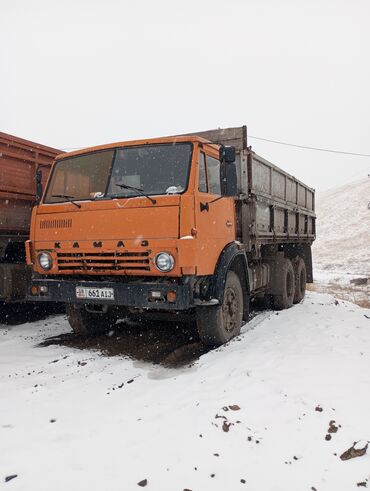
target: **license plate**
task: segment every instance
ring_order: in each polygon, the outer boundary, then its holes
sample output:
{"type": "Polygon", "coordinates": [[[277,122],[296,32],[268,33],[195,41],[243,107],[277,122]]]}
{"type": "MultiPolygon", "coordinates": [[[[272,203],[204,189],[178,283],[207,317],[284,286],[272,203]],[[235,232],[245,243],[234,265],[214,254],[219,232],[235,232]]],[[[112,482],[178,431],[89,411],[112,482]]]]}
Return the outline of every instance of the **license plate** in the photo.
{"type": "Polygon", "coordinates": [[[83,299],[97,299],[114,300],[114,288],[98,288],[76,287],[76,298],[83,299]]]}

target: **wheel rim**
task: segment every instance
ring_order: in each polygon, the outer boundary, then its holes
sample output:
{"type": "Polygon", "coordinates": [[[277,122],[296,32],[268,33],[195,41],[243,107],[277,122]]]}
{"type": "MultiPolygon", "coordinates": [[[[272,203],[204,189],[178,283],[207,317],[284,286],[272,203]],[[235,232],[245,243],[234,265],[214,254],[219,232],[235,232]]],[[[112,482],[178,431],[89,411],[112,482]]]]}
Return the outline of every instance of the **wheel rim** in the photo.
{"type": "Polygon", "coordinates": [[[238,327],[238,323],[239,303],[238,298],[235,292],[232,288],[226,288],[224,295],[224,299],[222,308],[223,312],[224,327],[227,332],[230,332],[234,330],[238,327]]]}

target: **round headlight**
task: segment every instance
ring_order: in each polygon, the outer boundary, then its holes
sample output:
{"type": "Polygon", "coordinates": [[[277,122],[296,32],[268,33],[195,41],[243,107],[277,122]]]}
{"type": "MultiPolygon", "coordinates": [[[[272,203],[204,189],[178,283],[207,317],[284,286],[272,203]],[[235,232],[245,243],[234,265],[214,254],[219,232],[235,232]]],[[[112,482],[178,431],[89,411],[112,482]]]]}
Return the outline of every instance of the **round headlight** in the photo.
{"type": "Polygon", "coordinates": [[[165,252],[161,252],[155,256],[154,262],[157,269],[162,272],[167,272],[171,271],[174,267],[175,262],[173,256],[170,254],[165,252]]]}
{"type": "Polygon", "coordinates": [[[43,252],[38,255],[38,260],[39,264],[44,270],[48,270],[51,269],[52,265],[52,258],[50,254],[46,252],[43,252]]]}

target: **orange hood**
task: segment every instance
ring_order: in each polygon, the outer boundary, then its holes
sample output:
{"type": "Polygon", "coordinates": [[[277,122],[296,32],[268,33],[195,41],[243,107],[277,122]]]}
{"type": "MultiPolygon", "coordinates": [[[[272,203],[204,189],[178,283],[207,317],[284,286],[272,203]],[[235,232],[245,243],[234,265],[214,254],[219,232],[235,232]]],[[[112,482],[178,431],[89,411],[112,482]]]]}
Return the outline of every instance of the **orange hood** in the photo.
{"type": "Polygon", "coordinates": [[[34,223],[32,238],[35,242],[58,241],[76,241],[142,239],[179,238],[179,212],[180,196],[165,196],[156,198],[156,204],[152,205],[148,199],[141,197],[126,199],[120,199],[96,201],[80,201],[81,208],[77,208],[73,203],[66,203],[42,205],[38,208],[34,223]]]}

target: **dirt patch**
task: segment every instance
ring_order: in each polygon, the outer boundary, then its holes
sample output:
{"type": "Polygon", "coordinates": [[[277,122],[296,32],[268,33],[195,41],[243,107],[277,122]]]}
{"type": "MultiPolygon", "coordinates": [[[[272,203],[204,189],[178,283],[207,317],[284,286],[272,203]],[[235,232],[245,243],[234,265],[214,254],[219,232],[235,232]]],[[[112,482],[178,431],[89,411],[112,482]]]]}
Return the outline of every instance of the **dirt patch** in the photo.
{"type": "Polygon", "coordinates": [[[107,333],[94,336],[78,336],[71,332],[47,339],[39,346],[61,345],[82,350],[97,350],[108,356],[126,356],[138,360],[171,366],[182,366],[193,362],[210,349],[200,342],[195,326],[170,323],[157,322],[147,327],[140,324],[130,324],[120,323],[116,325],[114,329],[107,333]]]}
{"type": "MultiPolygon", "coordinates": [[[[136,322],[130,320],[120,319],[112,330],[106,333],[84,336],[71,332],[48,338],[39,344],[40,347],[54,345],[64,346],[81,350],[95,350],[106,356],[116,356],[127,357],[137,360],[159,364],[168,367],[180,367],[193,364],[202,355],[212,350],[212,348],[203,344],[199,337],[196,326],[195,321],[177,322],[169,322],[144,320],[136,322]]],[[[249,321],[259,314],[257,309],[253,308],[249,315],[249,321]]],[[[238,410],[237,404],[229,409],[238,410]]]]}

